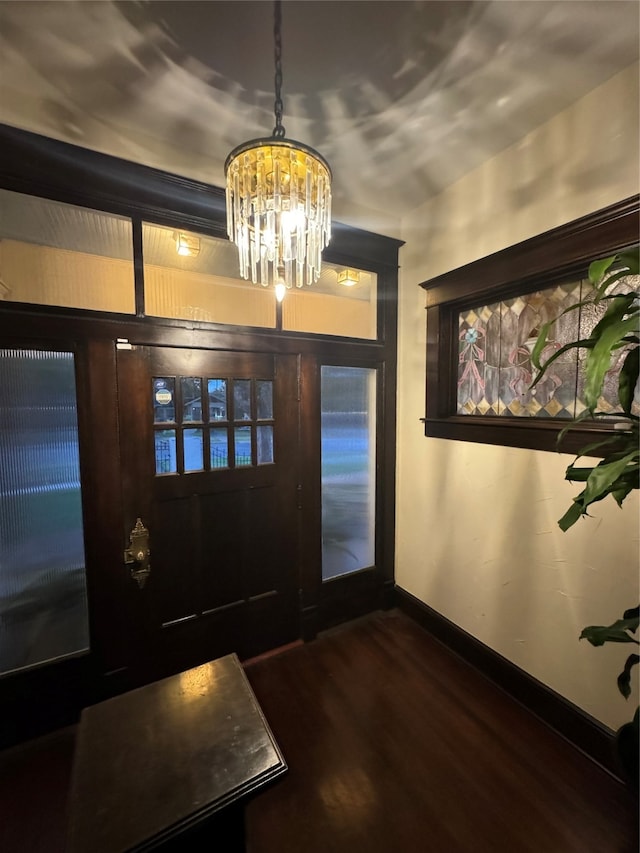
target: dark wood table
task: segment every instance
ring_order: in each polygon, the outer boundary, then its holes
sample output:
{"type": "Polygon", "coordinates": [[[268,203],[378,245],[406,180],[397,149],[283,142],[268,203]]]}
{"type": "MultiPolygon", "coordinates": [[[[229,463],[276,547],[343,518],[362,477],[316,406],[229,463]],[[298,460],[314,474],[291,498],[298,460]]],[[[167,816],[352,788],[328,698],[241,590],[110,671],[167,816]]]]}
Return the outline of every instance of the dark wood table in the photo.
{"type": "Polygon", "coordinates": [[[79,724],[70,798],[68,853],[123,853],[127,851],[193,851],[201,849],[226,851],[244,850],[244,806],[247,799],[288,769],[235,653],[84,709],[79,724]]]}

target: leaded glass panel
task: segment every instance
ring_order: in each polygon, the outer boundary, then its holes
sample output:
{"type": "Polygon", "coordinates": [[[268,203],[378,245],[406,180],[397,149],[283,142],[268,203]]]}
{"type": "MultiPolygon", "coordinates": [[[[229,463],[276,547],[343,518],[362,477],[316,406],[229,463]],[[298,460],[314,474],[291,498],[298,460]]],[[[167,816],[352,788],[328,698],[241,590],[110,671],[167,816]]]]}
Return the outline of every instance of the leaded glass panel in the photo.
{"type": "MultiPolygon", "coordinates": [[[[532,388],[536,372],[531,360],[531,354],[543,324],[554,319],[541,359],[542,363],[566,344],[588,336],[606,309],[606,303],[563,313],[570,306],[585,300],[592,294],[593,288],[588,281],[577,280],[498,302],[466,309],[458,314],[458,341],[457,414],[462,415],[572,419],[584,411],[583,392],[584,381],[579,359],[585,353],[572,349],[561,355],[545,373],[541,381],[532,388]]],[[[614,412],[617,406],[617,382],[622,358],[616,357],[608,374],[600,409],[614,412]]],[[[629,277],[618,282],[614,290],[625,291],[632,287],[638,288],[638,278],[629,277]]]]}

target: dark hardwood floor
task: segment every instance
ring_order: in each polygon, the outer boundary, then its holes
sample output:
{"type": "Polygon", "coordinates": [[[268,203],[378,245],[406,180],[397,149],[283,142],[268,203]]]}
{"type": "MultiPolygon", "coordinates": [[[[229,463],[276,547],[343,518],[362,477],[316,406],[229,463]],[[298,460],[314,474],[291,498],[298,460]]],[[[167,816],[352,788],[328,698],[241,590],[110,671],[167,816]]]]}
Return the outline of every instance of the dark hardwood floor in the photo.
{"type": "MultiPolygon", "coordinates": [[[[327,633],[316,641],[248,664],[247,674],[289,765],[289,774],[250,803],[247,810],[248,853],[503,853],[637,853],[637,803],[629,791],[444,647],[405,615],[393,611],[376,614],[327,633]]],[[[0,850],[6,853],[63,853],[66,795],[69,782],[75,731],[72,727],[0,754],[0,850]]]]}

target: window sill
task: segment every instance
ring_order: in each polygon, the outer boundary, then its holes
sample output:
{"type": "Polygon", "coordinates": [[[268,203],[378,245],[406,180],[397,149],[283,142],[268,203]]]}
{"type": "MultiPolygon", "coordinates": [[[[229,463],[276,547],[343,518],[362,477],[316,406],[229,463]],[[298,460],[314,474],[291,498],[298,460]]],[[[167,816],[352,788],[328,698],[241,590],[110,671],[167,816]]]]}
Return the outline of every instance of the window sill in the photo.
{"type": "MultiPolygon", "coordinates": [[[[452,416],[447,418],[422,418],[425,428],[425,436],[430,437],[511,447],[515,447],[576,455],[581,448],[593,442],[610,437],[612,433],[611,426],[584,422],[568,431],[558,445],[558,435],[571,422],[570,418],[561,422],[549,419],[484,417],[464,416],[452,416]]],[[[602,457],[602,453],[595,452],[590,455],[596,458],[602,457]]]]}

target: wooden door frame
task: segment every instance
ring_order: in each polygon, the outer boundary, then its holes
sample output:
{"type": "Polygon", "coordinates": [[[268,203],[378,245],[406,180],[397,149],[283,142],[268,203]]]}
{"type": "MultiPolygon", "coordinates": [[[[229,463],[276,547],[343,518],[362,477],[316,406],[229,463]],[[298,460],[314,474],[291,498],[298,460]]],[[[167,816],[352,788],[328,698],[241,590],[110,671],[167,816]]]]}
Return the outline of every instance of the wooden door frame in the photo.
{"type": "Polygon", "coordinates": [[[393,606],[394,576],[395,484],[389,482],[388,472],[395,472],[395,405],[389,405],[387,389],[389,382],[395,387],[395,361],[390,365],[382,357],[356,355],[352,352],[349,357],[328,353],[308,353],[301,356],[301,480],[302,484],[299,531],[302,566],[301,609],[302,635],[305,640],[312,640],[318,632],[378,609],[387,609],[393,606]],[[360,367],[376,370],[376,470],[381,473],[376,482],[375,506],[376,526],[374,565],[327,581],[322,580],[322,522],[320,457],[321,441],[321,405],[320,380],[322,366],[360,367]],[[390,381],[389,370],[394,372],[390,381]]]}
{"type": "MultiPolygon", "coordinates": [[[[242,561],[247,588],[237,588],[238,598],[207,603],[195,597],[185,612],[176,613],[171,622],[161,622],[154,565],[167,564],[161,554],[171,552],[178,538],[165,539],[165,552],[156,550],[163,531],[158,531],[156,512],[165,501],[195,500],[184,522],[190,524],[197,515],[200,498],[210,499],[227,491],[231,495],[245,494],[248,509],[264,488],[270,489],[269,513],[277,500],[279,508],[270,528],[275,536],[279,524],[286,524],[288,530],[296,530],[298,466],[298,416],[296,356],[289,354],[229,351],[205,347],[187,349],[130,344],[117,353],[123,518],[122,540],[124,545],[138,516],[149,529],[151,550],[151,574],[143,589],[128,591],[138,617],[129,627],[132,635],[131,664],[141,672],[138,680],[148,681],[147,671],[156,679],[229,653],[236,653],[242,660],[300,638],[298,605],[299,559],[297,540],[282,535],[280,547],[277,576],[278,583],[270,591],[260,587],[260,574],[252,575],[255,560],[242,561]],[[153,462],[154,429],[151,410],[151,376],[183,375],[183,366],[198,376],[269,377],[273,383],[274,419],[274,465],[254,465],[217,471],[209,470],[156,478],[153,462]],[[192,636],[199,637],[196,648],[192,636]]],[[[196,540],[184,539],[185,548],[173,556],[171,565],[185,558],[185,583],[192,592],[207,575],[200,575],[207,563],[196,540]]],[[[250,551],[251,530],[238,530],[238,542],[250,551]]],[[[263,529],[258,516],[255,536],[263,529]]],[[[216,526],[214,517],[207,526],[216,526]]]]}

